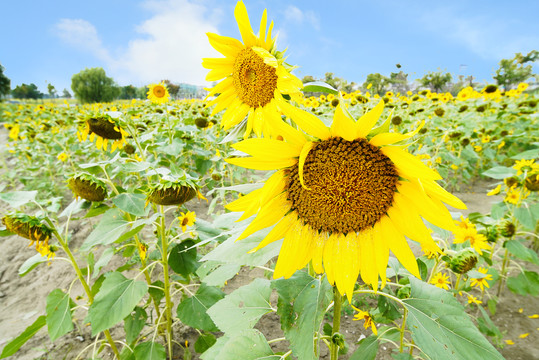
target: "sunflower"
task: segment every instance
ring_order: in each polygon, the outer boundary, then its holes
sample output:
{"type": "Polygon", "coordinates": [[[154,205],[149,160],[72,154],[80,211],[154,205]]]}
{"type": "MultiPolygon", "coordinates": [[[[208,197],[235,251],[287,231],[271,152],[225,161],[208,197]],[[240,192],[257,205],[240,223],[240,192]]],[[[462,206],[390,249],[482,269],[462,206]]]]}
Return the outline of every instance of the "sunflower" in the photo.
{"type": "Polygon", "coordinates": [[[405,239],[405,235],[430,249],[440,251],[420,217],[442,228],[452,230],[457,228],[442,201],[460,209],[467,207],[435,182],[442,177],[404,149],[404,145],[395,145],[414,135],[421,128],[406,134],[383,132],[390,124],[390,118],[380,128],[370,131],[383,112],[383,100],[356,122],[341,102],[335,110],[332,126],[328,129],[318,117],[296,108],[291,110],[293,119],[308,135],[284,123],[280,123],[279,130],[285,141],[270,139],[249,139],[236,143],[233,147],[253,157],[226,159],[229,163],[252,169],[265,170],[277,170],[266,182],[263,188],[254,191],[229,204],[227,208],[232,211],[245,211],[241,219],[245,219],[258,212],[257,216],[240,236],[240,240],[264,228],[275,225],[271,231],[253,251],[284,237],[274,274],[275,278],[288,277],[311,261],[315,272],[326,273],[330,283],[336,285],[341,294],[351,296],[359,273],[364,281],[377,290],[379,275],[385,287],[389,249],[411,273],[419,277],[416,259],[405,239]]]}
{"type": "Polygon", "coordinates": [[[283,52],[277,52],[275,45],[275,40],[271,35],[274,22],[270,23],[269,29],[266,34],[267,14],[265,9],[260,24],[259,34],[255,35],[251,27],[246,8],[242,1],[238,1],[234,13],[244,43],[236,39],[211,33],[207,34],[211,45],[218,51],[223,54],[226,58],[204,58],[202,64],[206,69],[211,69],[206,78],[207,82],[225,79],[209,90],[208,97],[219,94],[216,98],[208,102],[207,106],[216,105],[212,112],[212,116],[223,109],[228,108],[222,118],[221,126],[228,129],[239,123],[247,116],[247,126],[244,137],[248,137],[252,130],[260,137],[262,133],[271,135],[274,122],[281,122],[279,109],[284,101],[283,94],[297,96],[302,85],[301,81],[289,72],[293,69],[284,63],[283,52]]]}
{"type": "Polygon", "coordinates": [[[483,291],[485,287],[488,288],[490,287],[488,283],[488,280],[492,280],[493,278],[491,274],[487,274],[488,270],[488,269],[481,267],[477,269],[478,272],[485,275],[484,277],[480,278],[471,278],[471,286],[480,287],[482,291],[483,291]]]}
{"type": "Polygon", "coordinates": [[[469,241],[471,245],[478,254],[482,255],[482,250],[490,250],[490,247],[485,236],[482,234],[478,233],[476,227],[470,228],[462,228],[458,227],[454,232],[455,237],[453,241],[455,244],[462,243],[469,241]]]}
{"type": "Polygon", "coordinates": [[[183,232],[185,233],[187,226],[192,226],[195,224],[196,220],[196,213],[191,211],[187,211],[186,213],[181,212],[179,217],[178,218],[181,227],[183,232]]]}
{"type": "Polygon", "coordinates": [[[147,98],[153,103],[162,104],[167,103],[170,97],[168,90],[163,81],[162,83],[155,84],[151,84],[149,85],[149,89],[147,93],[147,98]]]}
{"type": "Polygon", "coordinates": [[[86,141],[89,134],[91,143],[96,137],[96,145],[97,149],[108,150],[108,142],[111,141],[112,143],[110,152],[114,152],[117,148],[122,149],[126,141],[125,139],[128,134],[108,115],[100,116],[91,117],[86,120],[86,128],[81,131],[77,131],[77,136],[80,142],[86,141]]]}
{"type": "Polygon", "coordinates": [[[432,284],[436,286],[437,287],[447,290],[449,290],[450,280],[449,282],[449,277],[448,275],[444,273],[438,272],[432,278],[430,282],[432,284]]]}
{"type": "Polygon", "coordinates": [[[377,329],[372,317],[369,313],[358,308],[352,305],[353,309],[358,312],[358,313],[354,315],[354,321],[358,321],[363,320],[365,321],[364,326],[365,329],[371,328],[372,332],[376,335],[377,335],[377,329]]]}

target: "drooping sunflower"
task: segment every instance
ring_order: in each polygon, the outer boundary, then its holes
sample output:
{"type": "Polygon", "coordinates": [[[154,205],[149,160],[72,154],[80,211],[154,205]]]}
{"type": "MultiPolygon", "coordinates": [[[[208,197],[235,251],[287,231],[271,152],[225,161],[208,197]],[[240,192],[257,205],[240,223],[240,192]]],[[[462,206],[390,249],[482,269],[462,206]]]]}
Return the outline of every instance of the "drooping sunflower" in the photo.
{"type": "Polygon", "coordinates": [[[77,136],[80,142],[86,141],[89,134],[91,143],[96,137],[96,146],[98,150],[102,148],[107,152],[109,140],[112,143],[110,151],[114,152],[117,148],[121,150],[126,143],[127,132],[120,127],[110,116],[107,115],[91,116],[86,121],[86,127],[81,131],[77,131],[77,136]]]}
{"type": "Polygon", "coordinates": [[[168,90],[164,82],[163,82],[155,84],[151,84],[149,85],[149,89],[147,93],[147,98],[153,103],[162,104],[167,103],[170,97],[168,90]]]}
{"type": "Polygon", "coordinates": [[[283,94],[295,96],[302,86],[302,81],[290,73],[292,68],[284,62],[283,53],[276,50],[275,41],[272,37],[273,21],[266,32],[267,14],[265,9],[262,16],[258,36],[253,32],[245,5],[240,0],[235,7],[234,14],[238,24],[243,43],[236,39],[211,33],[207,34],[211,45],[218,51],[223,54],[226,58],[204,58],[202,65],[211,70],[206,77],[206,81],[217,81],[225,79],[209,90],[208,97],[218,94],[216,98],[208,102],[208,106],[216,105],[212,112],[212,116],[218,112],[227,109],[221,120],[221,126],[228,129],[238,124],[247,116],[247,126],[244,137],[248,137],[252,130],[259,138],[262,133],[271,135],[274,123],[281,121],[279,110],[285,101],[283,94]]]}
{"type": "Polygon", "coordinates": [[[326,273],[330,283],[336,285],[341,294],[351,296],[359,273],[364,281],[377,290],[379,276],[384,287],[386,279],[386,270],[390,250],[411,273],[419,277],[416,259],[406,241],[406,236],[427,248],[440,251],[420,217],[441,228],[452,230],[457,228],[443,202],[460,209],[467,208],[460,200],[443,189],[436,181],[441,179],[440,175],[407,151],[402,142],[414,135],[420,128],[406,134],[388,133],[390,118],[380,128],[372,129],[382,113],[384,105],[382,101],[357,121],[350,115],[342,102],[337,106],[330,129],[316,116],[299,109],[291,110],[292,118],[308,135],[282,122],[279,129],[285,141],[270,139],[247,139],[232,146],[253,157],[227,159],[229,163],[252,169],[265,170],[277,170],[266,182],[264,186],[229,204],[227,208],[232,211],[244,211],[242,220],[259,213],[237,240],[242,239],[264,228],[276,225],[253,252],[274,241],[284,238],[273,277],[288,277],[311,262],[316,273],[326,273]]]}

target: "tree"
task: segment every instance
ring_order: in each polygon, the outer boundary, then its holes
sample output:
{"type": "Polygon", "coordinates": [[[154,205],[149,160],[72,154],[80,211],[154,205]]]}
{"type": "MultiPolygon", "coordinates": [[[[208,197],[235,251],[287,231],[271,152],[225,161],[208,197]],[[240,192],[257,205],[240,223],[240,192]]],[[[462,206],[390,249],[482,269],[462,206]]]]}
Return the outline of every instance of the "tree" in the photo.
{"type": "Polygon", "coordinates": [[[381,95],[385,93],[385,89],[389,83],[390,83],[388,78],[378,73],[373,73],[371,74],[367,75],[366,81],[363,83],[362,87],[366,90],[370,83],[372,85],[368,91],[369,91],[374,94],[378,94],[381,95]]]}
{"type": "Polygon", "coordinates": [[[72,82],[71,87],[77,99],[84,103],[105,102],[109,102],[120,96],[120,89],[116,84],[112,78],[107,77],[103,68],[87,68],[72,76],[72,82]]]}
{"type": "Polygon", "coordinates": [[[121,87],[121,91],[119,97],[121,99],[133,99],[137,98],[137,88],[132,85],[129,85],[121,87]]]}
{"type": "Polygon", "coordinates": [[[11,88],[10,86],[11,82],[9,78],[8,77],[4,75],[3,70],[4,72],[4,68],[0,63],[0,99],[5,96],[7,96],[10,92],[11,88]]]}
{"type": "Polygon", "coordinates": [[[441,92],[446,85],[450,83],[452,79],[452,75],[449,73],[443,73],[440,71],[436,72],[430,72],[426,74],[423,78],[419,79],[420,83],[425,87],[429,87],[436,92],[441,92]]]}
{"type": "Polygon", "coordinates": [[[72,97],[72,96],[67,89],[64,88],[63,92],[62,97],[69,99],[72,97]]]}
{"type": "Polygon", "coordinates": [[[12,95],[14,98],[23,99],[38,99],[43,97],[43,95],[38,89],[36,85],[32,83],[28,85],[23,83],[23,84],[16,86],[16,88],[11,91],[12,95]]]}
{"type": "MultiPolygon", "coordinates": [[[[404,93],[409,90],[410,90],[410,87],[408,83],[408,74],[404,73],[402,70],[397,73],[391,73],[388,82],[396,92],[399,92],[404,93]]],[[[397,68],[400,68],[401,66],[402,65],[398,64],[397,68]]]]}
{"type": "Polygon", "coordinates": [[[303,85],[304,84],[312,82],[315,82],[316,80],[313,76],[309,75],[307,75],[302,78],[303,85]]]}
{"type": "Polygon", "coordinates": [[[52,84],[48,83],[47,86],[47,88],[50,98],[55,98],[56,96],[56,92],[57,92],[55,88],[52,84]]]}
{"type": "Polygon", "coordinates": [[[527,62],[533,63],[539,59],[539,51],[534,50],[524,56],[520,53],[516,53],[514,59],[503,59],[499,62],[500,66],[493,77],[499,86],[503,86],[505,91],[510,90],[512,86],[525,81],[530,78],[535,76],[533,74],[533,69],[531,64],[524,66],[527,62]]]}
{"type": "Polygon", "coordinates": [[[169,80],[163,80],[163,81],[165,84],[171,97],[175,99],[177,98],[180,90],[180,85],[175,84],[173,83],[169,80]]]}

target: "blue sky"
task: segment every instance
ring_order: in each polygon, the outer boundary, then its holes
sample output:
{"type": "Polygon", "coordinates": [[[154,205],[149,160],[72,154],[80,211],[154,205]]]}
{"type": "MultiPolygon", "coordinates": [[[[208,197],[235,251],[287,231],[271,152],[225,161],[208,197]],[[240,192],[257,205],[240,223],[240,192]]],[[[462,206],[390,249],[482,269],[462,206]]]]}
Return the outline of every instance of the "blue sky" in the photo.
{"type": "MultiPolygon", "coordinates": [[[[374,1],[324,1],[244,0],[253,26],[257,30],[263,9],[268,8],[268,18],[274,20],[279,49],[287,48],[288,62],[299,67],[294,73],[298,76],[311,75],[322,78],[325,72],[362,84],[368,74],[378,72],[387,76],[396,69],[395,64],[400,63],[411,80],[421,77],[428,71],[444,70],[454,74],[473,75],[480,82],[491,81],[500,59],[513,57],[515,52],[526,53],[539,47],[539,0],[518,1],[511,4],[506,1],[374,1]]],[[[71,76],[84,68],[101,67],[121,85],[133,84],[139,86],[166,79],[205,86],[206,71],[201,65],[201,58],[220,56],[209,45],[205,33],[210,32],[240,38],[233,14],[236,1],[199,0],[143,0],[45,1],[13,0],[2,2],[0,61],[12,83],[12,88],[22,83],[35,83],[44,93],[49,82],[60,92],[66,87],[70,92],[71,76]]]]}

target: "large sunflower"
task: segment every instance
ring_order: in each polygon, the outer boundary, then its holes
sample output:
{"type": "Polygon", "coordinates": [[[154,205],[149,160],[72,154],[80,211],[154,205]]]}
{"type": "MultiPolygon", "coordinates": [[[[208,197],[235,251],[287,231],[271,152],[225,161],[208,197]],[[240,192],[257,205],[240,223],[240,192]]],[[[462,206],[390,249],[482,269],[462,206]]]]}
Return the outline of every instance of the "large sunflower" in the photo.
{"type": "Polygon", "coordinates": [[[266,170],[277,170],[266,182],[264,186],[229,204],[227,208],[233,211],[245,211],[241,220],[259,213],[237,240],[242,239],[264,228],[276,225],[253,252],[274,241],[284,238],[273,276],[287,278],[310,262],[317,273],[326,273],[330,283],[336,285],[341,294],[351,296],[359,273],[364,281],[377,290],[379,277],[385,286],[389,249],[405,268],[419,278],[419,272],[415,257],[407,243],[405,236],[433,251],[440,251],[423,222],[422,218],[439,227],[450,230],[455,229],[455,225],[443,202],[460,209],[467,208],[462,202],[435,183],[441,176],[407,151],[402,142],[414,135],[421,127],[410,133],[404,134],[384,132],[388,128],[389,120],[379,128],[371,130],[383,111],[384,101],[380,102],[356,122],[341,102],[336,109],[331,127],[327,127],[315,116],[299,109],[289,109],[293,119],[308,135],[284,123],[279,124],[279,130],[285,141],[270,139],[247,139],[232,146],[253,157],[227,159],[229,163],[251,169],[266,170]]]}
{"type": "Polygon", "coordinates": [[[284,64],[283,53],[277,51],[275,47],[275,39],[271,37],[273,22],[270,23],[269,29],[266,34],[267,14],[265,9],[262,16],[258,37],[252,30],[246,8],[242,1],[238,1],[234,12],[244,44],[236,39],[211,33],[207,34],[211,45],[226,57],[224,58],[204,58],[202,65],[211,70],[206,77],[206,81],[217,81],[225,78],[210,90],[208,97],[218,94],[216,98],[208,102],[208,106],[215,105],[212,115],[227,108],[222,118],[221,126],[228,129],[239,123],[248,115],[245,138],[253,131],[260,137],[262,133],[271,135],[275,122],[281,121],[280,114],[281,104],[286,102],[282,94],[299,94],[299,90],[302,86],[302,82],[289,72],[290,67],[284,64]]]}

